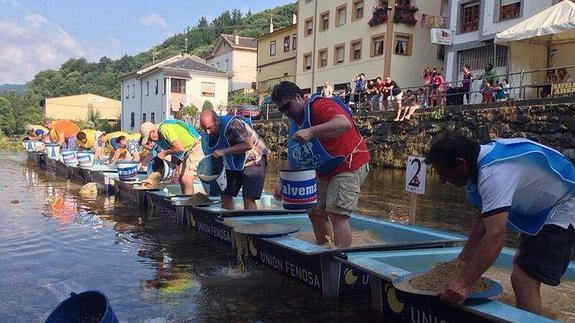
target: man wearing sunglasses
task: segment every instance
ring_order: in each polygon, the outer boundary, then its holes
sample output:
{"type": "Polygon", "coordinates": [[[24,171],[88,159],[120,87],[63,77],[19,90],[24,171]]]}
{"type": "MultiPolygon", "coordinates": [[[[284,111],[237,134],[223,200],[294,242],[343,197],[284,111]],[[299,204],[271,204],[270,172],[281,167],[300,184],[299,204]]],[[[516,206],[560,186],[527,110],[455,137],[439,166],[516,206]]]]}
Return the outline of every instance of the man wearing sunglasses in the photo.
{"type": "MultiPolygon", "coordinates": [[[[307,99],[296,84],[284,80],[272,89],[271,99],[290,120],[288,140],[288,167],[292,169],[316,169],[318,180],[317,192],[319,204],[308,212],[318,244],[324,244],[332,240],[337,247],[350,247],[352,242],[352,233],[348,218],[357,205],[360,189],[368,173],[370,156],[365,142],[352,118],[352,114],[348,107],[337,98],[323,98],[317,95],[307,99]]],[[[281,187],[279,183],[274,190],[275,198],[281,198],[281,187]]]]}

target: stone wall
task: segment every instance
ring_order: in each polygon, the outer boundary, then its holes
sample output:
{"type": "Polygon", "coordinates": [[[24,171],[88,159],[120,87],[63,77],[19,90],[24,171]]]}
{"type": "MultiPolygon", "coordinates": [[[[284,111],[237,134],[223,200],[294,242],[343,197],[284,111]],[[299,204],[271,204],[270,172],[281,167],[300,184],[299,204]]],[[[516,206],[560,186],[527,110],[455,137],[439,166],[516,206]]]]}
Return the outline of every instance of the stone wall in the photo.
{"type": "MultiPolygon", "coordinates": [[[[367,141],[372,157],[372,165],[383,167],[403,167],[408,155],[422,155],[433,137],[444,130],[457,130],[482,142],[497,137],[522,137],[531,139],[559,150],[573,161],[575,161],[575,104],[560,104],[556,105],[537,105],[518,107],[473,108],[440,108],[420,110],[408,121],[393,122],[394,115],[389,112],[385,113],[357,116],[356,119],[363,135],[367,141]]],[[[274,155],[285,157],[286,152],[285,145],[288,123],[285,119],[264,121],[255,124],[256,128],[264,139],[274,155]]]]}

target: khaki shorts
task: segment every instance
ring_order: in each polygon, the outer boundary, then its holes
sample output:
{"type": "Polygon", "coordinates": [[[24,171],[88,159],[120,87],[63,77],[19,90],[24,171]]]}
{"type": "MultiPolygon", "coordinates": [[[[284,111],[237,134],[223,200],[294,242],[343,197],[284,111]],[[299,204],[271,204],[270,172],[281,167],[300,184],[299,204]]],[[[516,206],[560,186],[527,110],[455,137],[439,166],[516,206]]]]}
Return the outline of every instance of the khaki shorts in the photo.
{"type": "Polygon", "coordinates": [[[181,165],[181,172],[180,170],[182,176],[190,174],[195,177],[196,175],[196,171],[198,163],[204,158],[204,155],[201,148],[201,145],[197,144],[191,149],[186,153],[184,160],[181,165]]]}
{"type": "Polygon", "coordinates": [[[318,179],[317,193],[318,197],[318,204],[316,208],[322,209],[329,213],[350,216],[352,212],[357,206],[361,186],[365,180],[369,171],[369,163],[366,163],[356,170],[352,172],[345,172],[338,174],[327,180],[318,179]]]}

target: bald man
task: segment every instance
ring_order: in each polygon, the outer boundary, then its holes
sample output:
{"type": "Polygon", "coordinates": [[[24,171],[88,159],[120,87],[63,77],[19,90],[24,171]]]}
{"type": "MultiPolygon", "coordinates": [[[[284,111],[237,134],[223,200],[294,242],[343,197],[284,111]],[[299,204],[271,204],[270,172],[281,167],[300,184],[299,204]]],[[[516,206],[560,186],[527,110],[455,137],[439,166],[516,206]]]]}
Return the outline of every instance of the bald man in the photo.
{"type": "Polygon", "coordinates": [[[218,116],[212,111],[203,111],[200,116],[200,122],[203,129],[201,140],[203,150],[206,155],[210,154],[215,158],[223,158],[224,164],[226,170],[227,186],[221,196],[222,207],[228,209],[234,209],[233,197],[237,196],[241,188],[245,210],[257,209],[256,200],[261,197],[265,177],[267,148],[252,126],[251,121],[240,116],[218,116]]]}

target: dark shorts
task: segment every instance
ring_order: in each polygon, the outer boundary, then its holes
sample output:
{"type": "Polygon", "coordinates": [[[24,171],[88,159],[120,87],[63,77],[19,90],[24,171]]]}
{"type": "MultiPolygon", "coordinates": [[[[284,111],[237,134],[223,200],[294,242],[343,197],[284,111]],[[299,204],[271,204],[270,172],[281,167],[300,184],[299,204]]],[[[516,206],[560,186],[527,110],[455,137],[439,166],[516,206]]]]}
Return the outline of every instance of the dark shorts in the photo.
{"type": "Polygon", "coordinates": [[[519,253],[515,260],[518,266],[531,277],[547,285],[556,286],[560,284],[560,279],[566,271],[568,267],[570,259],[572,245],[575,241],[575,229],[571,225],[567,230],[555,225],[545,225],[537,235],[533,236],[522,234],[520,238],[519,253]]]}
{"type": "Polygon", "coordinates": [[[227,185],[226,189],[223,193],[223,195],[230,195],[236,197],[243,186],[242,195],[244,197],[250,197],[256,199],[256,200],[260,198],[262,194],[267,164],[265,155],[261,160],[256,164],[246,167],[241,171],[236,171],[226,170],[227,185]]]}

